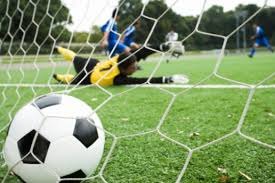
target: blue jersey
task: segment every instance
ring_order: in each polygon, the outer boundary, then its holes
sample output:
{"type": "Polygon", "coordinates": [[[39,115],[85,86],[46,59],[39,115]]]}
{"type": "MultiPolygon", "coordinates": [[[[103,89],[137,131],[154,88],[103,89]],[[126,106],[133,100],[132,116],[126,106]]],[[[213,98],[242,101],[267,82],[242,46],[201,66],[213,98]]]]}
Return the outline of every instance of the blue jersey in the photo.
{"type": "Polygon", "coordinates": [[[126,30],[124,36],[124,44],[128,46],[131,46],[131,42],[132,43],[134,42],[133,38],[134,40],[134,36],[135,30],[136,30],[134,26],[129,26],[126,30]]]}
{"type": "Polygon", "coordinates": [[[256,29],[256,39],[260,39],[265,38],[265,34],[263,29],[259,26],[257,26],[256,29]]]}
{"type": "Polygon", "coordinates": [[[112,57],[113,56],[120,53],[124,52],[127,47],[123,44],[119,42],[119,37],[118,33],[117,22],[113,18],[108,21],[101,27],[101,31],[104,32],[108,32],[108,46],[107,48],[112,57]]]}
{"type": "Polygon", "coordinates": [[[115,19],[111,18],[113,19],[108,20],[102,27],[101,25],[101,31],[104,32],[109,32],[108,37],[108,42],[111,43],[117,42],[117,41],[119,37],[117,33],[118,32],[117,25],[117,21],[116,23],[115,19]]]}
{"type": "Polygon", "coordinates": [[[256,37],[255,44],[259,46],[263,46],[268,47],[270,46],[269,42],[265,34],[263,29],[259,26],[257,26],[256,29],[256,37]]]}

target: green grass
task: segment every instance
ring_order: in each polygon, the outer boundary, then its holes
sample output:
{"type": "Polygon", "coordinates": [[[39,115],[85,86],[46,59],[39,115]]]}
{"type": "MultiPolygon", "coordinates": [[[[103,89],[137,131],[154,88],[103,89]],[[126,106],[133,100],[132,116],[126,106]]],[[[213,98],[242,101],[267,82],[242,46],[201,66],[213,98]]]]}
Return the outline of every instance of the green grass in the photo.
{"type": "Polygon", "coordinates": [[[187,145],[193,148],[197,147],[214,140],[222,136],[231,132],[236,128],[248,95],[247,90],[229,89],[221,89],[217,90],[207,89],[194,89],[194,90],[181,95],[177,99],[175,103],[172,107],[168,116],[161,130],[166,134],[174,139],[187,145]],[[199,133],[199,136],[189,137],[193,133],[199,133]]]}
{"type": "MultiPolygon", "coordinates": [[[[249,94],[248,89],[192,89],[177,96],[160,128],[160,132],[178,142],[186,145],[190,148],[199,147],[234,131],[237,127],[249,94]]],[[[191,183],[204,182],[249,182],[238,172],[242,172],[252,178],[251,182],[275,182],[275,151],[247,140],[236,134],[223,140],[194,152],[181,182],[191,183]],[[227,173],[218,172],[218,168],[226,169],[227,173]]],[[[112,154],[104,171],[104,178],[109,182],[175,182],[185,163],[188,153],[187,149],[164,138],[157,131],[139,136],[119,138],[112,154]]],[[[156,129],[168,106],[173,96],[168,93],[156,88],[138,88],[129,92],[114,97],[98,110],[98,114],[106,130],[119,137],[151,131],[156,129]]],[[[275,89],[257,89],[253,97],[241,130],[244,134],[271,145],[275,146],[275,89]]],[[[245,55],[234,55],[225,57],[219,68],[219,74],[231,79],[252,84],[257,84],[265,78],[275,72],[275,54],[261,53],[251,60],[245,55]]],[[[157,71],[155,76],[178,74],[183,73],[189,76],[191,84],[195,84],[213,72],[217,58],[213,56],[192,56],[186,56],[179,60],[168,63],[163,62],[157,71]]],[[[20,108],[34,97],[50,92],[50,88],[28,88],[0,87],[0,93],[5,94],[6,100],[0,94],[0,105],[3,100],[0,112],[0,128],[3,128],[20,108]]],[[[69,94],[87,102],[94,109],[107,100],[109,96],[99,88],[87,87],[73,91],[69,94]]],[[[37,71],[33,69],[25,69],[23,80],[20,71],[16,68],[10,71],[11,80],[7,79],[7,73],[2,69],[0,73],[0,83],[32,83],[37,71]]],[[[141,63],[143,70],[136,73],[135,76],[148,76],[157,64],[149,60],[141,63]]],[[[52,68],[40,68],[36,84],[48,83],[49,75],[53,72],[52,68]]],[[[100,170],[114,140],[111,136],[107,135],[103,159],[96,172],[100,170]]],[[[214,76],[202,84],[231,84],[214,76]]],[[[122,86],[120,87],[107,87],[108,91],[114,94],[122,93],[130,88],[122,86]]],[[[56,67],[55,72],[65,72],[69,67],[56,67]]],[[[275,76],[263,83],[264,84],[275,84],[275,76]]],[[[5,166],[0,171],[0,178],[4,176],[7,170],[5,166]]],[[[168,89],[176,94],[184,90],[183,89],[168,89]]],[[[7,182],[16,182],[16,178],[9,176],[7,182]]],[[[6,130],[1,135],[1,139],[5,140],[6,130]]],[[[96,180],[84,182],[104,182],[98,178],[96,180]]],[[[51,88],[55,91],[65,88],[51,88]]]]}

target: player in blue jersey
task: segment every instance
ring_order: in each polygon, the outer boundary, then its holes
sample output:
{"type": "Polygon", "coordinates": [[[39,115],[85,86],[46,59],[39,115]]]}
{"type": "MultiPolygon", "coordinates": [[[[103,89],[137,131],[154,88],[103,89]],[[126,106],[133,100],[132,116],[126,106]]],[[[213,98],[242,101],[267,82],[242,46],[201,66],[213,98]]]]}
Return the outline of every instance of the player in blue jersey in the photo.
{"type": "Polygon", "coordinates": [[[255,23],[254,22],[253,27],[255,30],[255,35],[254,35],[250,38],[255,41],[252,48],[251,48],[250,52],[248,56],[251,58],[253,57],[256,51],[256,48],[260,46],[264,46],[269,50],[272,52],[274,52],[274,50],[273,50],[271,45],[270,45],[268,40],[265,34],[263,29],[255,23]]]}
{"type": "Polygon", "coordinates": [[[132,49],[136,49],[140,48],[140,45],[135,42],[134,39],[135,34],[136,30],[140,28],[141,24],[140,20],[136,20],[138,21],[135,21],[133,25],[131,25],[126,29],[124,34],[123,35],[122,40],[123,44],[131,48],[132,49]]]}
{"type": "Polygon", "coordinates": [[[112,18],[105,23],[101,28],[101,31],[104,33],[102,43],[101,41],[101,46],[103,47],[107,47],[107,49],[111,55],[112,56],[119,54],[123,52],[130,52],[130,48],[122,43],[120,42],[118,32],[117,23],[117,19],[118,21],[120,17],[119,14],[117,7],[113,12],[112,14],[112,18]]]}

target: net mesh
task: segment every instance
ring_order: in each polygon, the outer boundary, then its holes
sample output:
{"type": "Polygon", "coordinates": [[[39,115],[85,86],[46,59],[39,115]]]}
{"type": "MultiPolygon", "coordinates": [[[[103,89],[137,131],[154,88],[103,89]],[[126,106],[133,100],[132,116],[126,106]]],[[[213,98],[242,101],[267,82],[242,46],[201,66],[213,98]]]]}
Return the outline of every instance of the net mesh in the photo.
{"type": "MultiPolygon", "coordinates": [[[[110,140],[103,159],[98,171],[86,178],[80,180],[90,180],[99,179],[104,182],[109,182],[104,174],[108,165],[112,163],[113,154],[116,148],[118,148],[120,141],[150,134],[157,134],[160,138],[170,142],[182,148],[187,155],[180,169],[175,178],[175,182],[181,182],[189,165],[193,154],[237,134],[241,137],[250,141],[256,145],[262,146],[274,150],[275,146],[250,136],[242,132],[242,128],[252,101],[256,90],[263,88],[274,88],[274,85],[263,85],[269,80],[275,76],[274,72],[261,81],[256,84],[251,84],[239,81],[226,77],[219,73],[220,66],[223,60],[226,46],[229,39],[246,24],[267,6],[268,0],[263,1],[261,8],[248,18],[228,35],[220,35],[200,30],[200,25],[206,8],[207,0],[204,0],[198,20],[192,32],[180,42],[185,43],[192,36],[196,34],[214,37],[221,39],[223,43],[218,55],[215,65],[211,73],[193,85],[174,85],[181,89],[178,93],[170,89],[173,85],[153,85],[149,83],[151,77],[155,76],[161,65],[164,62],[169,51],[163,52],[155,50],[160,56],[154,67],[150,73],[150,77],[146,83],[140,85],[136,85],[119,91],[106,89],[97,84],[90,86],[73,85],[73,86],[53,84],[51,76],[58,70],[58,66],[63,64],[55,61],[56,57],[53,52],[58,39],[65,31],[61,30],[59,35],[52,35],[50,30],[54,29],[54,20],[59,16],[59,12],[63,7],[62,3],[54,14],[49,11],[52,0],[48,0],[45,7],[46,12],[40,20],[36,21],[37,6],[40,0],[36,1],[30,0],[24,8],[20,7],[20,1],[17,1],[16,7],[16,11],[12,12],[9,11],[10,6],[15,6],[14,1],[7,0],[7,7],[5,7],[5,16],[1,18],[0,25],[0,30],[3,22],[8,21],[9,25],[0,43],[0,49],[7,43],[10,44],[6,56],[1,57],[1,72],[5,73],[5,80],[1,79],[1,102],[0,106],[1,114],[1,123],[2,145],[4,135],[16,111],[26,102],[42,94],[51,92],[71,94],[76,96],[87,88],[93,87],[93,91],[98,92],[98,96],[93,94],[90,100],[98,104],[94,111],[97,112],[105,108],[108,104],[117,99],[122,100],[121,96],[125,96],[129,93],[137,90],[140,88],[151,87],[167,96],[167,105],[163,107],[160,114],[160,118],[157,124],[147,130],[138,130],[127,133],[112,133],[112,131],[104,130],[110,140]],[[170,112],[177,99],[183,97],[196,88],[206,89],[213,88],[229,88],[246,89],[249,93],[247,97],[237,125],[230,131],[213,140],[195,147],[193,147],[170,136],[162,130],[170,112]],[[40,28],[41,25],[46,19],[49,20],[47,25],[49,28],[48,36],[42,41],[38,41],[40,28]],[[30,25],[35,25],[33,41],[31,45],[25,46],[25,36],[31,26],[30,25]],[[231,85],[203,85],[206,81],[214,77],[226,81],[231,85]],[[50,49],[50,54],[46,55],[40,55],[40,52],[44,45],[46,40],[51,40],[53,46],[50,49]],[[33,10],[33,18],[29,25],[24,24],[24,14],[29,8],[33,10]],[[50,78],[43,78],[44,68],[49,68],[50,78]],[[18,26],[16,32],[11,32],[14,21],[18,21],[18,26]],[[20,43],[15,43],[14,38],[20,34],[22,38],[20,43]],[[36,55],[30,55],[27,54],[30,49],[36,49],[36,55]],[[21,20],[15,20],[15,14],[21,14],[21,20]],[[49,62],[42,64],[38,62],[43,59],[49,62]],[[32,72],[32,78],[28,78],[27,72],[32,72]],[[13,44],[18,44],[17,49],[13,50],[13,44]],[[98,101],[99,96],[104,96],[102,100],[98,101]]],[[[176,6],[179,0],[175,0],[159,17],[154,18],[144,13],[149,1],[144,3],[142,10],[137,18],[143,18],[154,22],[148,35],[142,46],[152,50],[148,43],[152,35],[156,33],[156,27],[158,23],[172,7],[176,6]]],[[[1,173],[5,171],[2,182],[8,182],[11,171],[19,162],[9,170],[2,159],[1,173]]],[[[87,39],[86,43],[92,50],[88,57],[93,57],[95,49],[98,47],[100,42],[92,45],[87,39]]],[[[108,7],[114,7],[109,0],[100,11],[104,11],[108,7]]],[[[68,49],[72,42],[73,32],[69,39],[68,49]]],[[[45,167],[48,171],[54,173],[58,178],[58,175],[45,165],[45,167]]],[[[70,19],[68,15],[67,20],[64,24],[70,24],[70,19]]],[[[73,65],[69,65],[67,73],[69,73],[73,65]]],[[[121,119],[127,121],[130,120],[126,117],[121,119]]],[[[86,9],[84,15],[90,10],[86,9]]],[[[120,38],[123,32],[118,34],[120,38]]],[[[125,1],[117,7],[120,7],[125,1]]],[[[65,179],[68,180],[76,180],[74,179],[65,179]]],[[[93,22],[97,21],[94,18],[93,22]]]]}

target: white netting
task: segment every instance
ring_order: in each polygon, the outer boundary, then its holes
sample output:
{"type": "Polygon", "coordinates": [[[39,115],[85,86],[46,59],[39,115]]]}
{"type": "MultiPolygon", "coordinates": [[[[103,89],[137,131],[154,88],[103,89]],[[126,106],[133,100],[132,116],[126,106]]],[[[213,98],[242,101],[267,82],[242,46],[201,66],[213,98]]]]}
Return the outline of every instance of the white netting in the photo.
{"type": "MultiPolygon", "coordinates": [[[[104,182],[107,182],[104,172],[110,161],[113,153],[119,141],[133,137],[146,135],[154,133],[169,141],[182,147],[188,154],[176,179],[176,182],[181,182],[187,169],[193,154],[202,149],[219,142],[235,134],[239,134],[242,137],[254,143],[274,150],[275,146],[258,140],[243,133],[241,130],[253,97],[256,90],[263,88],[274,88],[274,85],[262,85],[267,81],[275,76],[275,72],[258,83],[253,85],[228,78],[220,74],[219,70],[224,57],[225,48],[229,39],[248,22],[266,7],[268,0],[263,1],[261,8],[257,10],[254,14],[246,19],[240,26],[235,29],[228,35],[220,35],[201,31],[199,27],[208,1],[204,0],[202,5],[201,12],[195,27],[192,32],[181,41],[183,43],[195,34],[215,37],[223,40],[223,44],[212,72],[194,85],[153,85],[148,82],[157,72],[162,62],[166,61],[166,56],[168,52],[162,52],[154,50],[160,54],[160,58],[154,67],[147,82],[143,84],[130,87],[126,87],[124,91],[116,93],[108,90],[96,84],[93,86],[108,97],[98,105],[95,110],[96,112],[101,109],[115,98],[142,87],[151,87],[161,91],[171,97],[157,125],[152,130],[136,132],[131,134],[123,135],[117,135],[106,130],[104,131],[112,140],[110,147],[100,169],[97,173],[84,180],[91,180],[99,178],[104,182]],[[177,98],[182,96],[195,88],[207,89],[212,88],[235,88],[248,90],[249,94],[240,117],[238,124],[233,131],[214,140],[194,148],[190,147],[184,143],[174,139],[164,133],[161,129],[171,109],[177,98]],[[219,78],[232,84],[229,85],[204,85],[205,81],[213,77],[219,78]],[[179,92],[174,92],[168,89],[174,87],[186,89],[179,92]]],[[[34,18],[30,23],[36,26],[36,33],[32,44],[28,48],[35,47],[37,50],[37,54],[31,57],[27,55],[29,49],[24,46],[25,35],[30,26],[24,27],[22,26],[24,14],[28,7],[33,7],[33,18],[36,14],[36,7],[40,0],[35,2],[30,0],[25,8],[21,9],[19,5],[21,1],[17,1],[17,6],[16,11],[10,14],[8,10],[10,5],[8,0],[5,16],[0,22],[0,28],[4,19],[9,21],[9,26],[5,36],[1,39],[0,48],[4,45],[5,40],[9,40],[10,45],[14,44],[14,38],[20,31],[22,34],[22,39],[16,51],[12,51],[10,46],[7,52],[8,54],[0,60],[1,72],[5,72],[6,78],[0,85],[1,89],[1,99],[0,110],[4,109],[6,103],[11,99],[13,104],[8,106],[8,112],[1,117],[1,132],[6,131],[20,102],[24,99],[25,95],[21,91],[22,87],[30,89],[32,94],[31,99],[40,95],[40,88],[47,89],[48,92],[56,92],[69,94],[76,91],[80,91],[91,86],[82,86],[76,85],[72,86],[64,85],[56,85],[51,83],[51,75],[56,72],[58,63],[55,62],[53,52],[56,41],[63,32],[61,30],[60,35],[53,36],[50,31],[46,39],[50,39],[53,44],[49,55],[44,58],[49,60],[46,67],[50,66],[51,70],[51,74],[47,80],[43,83],[37,82],[42,73],[43,64],[38,63],[40,49],[44,44],[43,40],[39,45],[37,38],[40,26],[44,19],[48,18],[51,19],[49,26],[53,30],[53,22],[62,6],[58,8],[55,14],[50,14],[49,9],[52,0],[49,0],[45,8],[47,11],[43,18],[37,23],[34,18]],[[10,28],[15,20],[12,19],[16,13],[20,13],[22,18],[19,21],[19,25],[16,32],[11,33],[10,28]],[[34,68],[32,82],[26,82],[26,72],[28,67],[34,68]],[[18,72],[21,79],[17,81],[12,80],[14,72],[18,72]],[[16,92],[15,98],[9,98],[10,87],[16,92]],[[24,55],[18,56],[19,51],[24,55]],[[26,62],[31,59],[33,62],[26,62]],[[2,119],[8,119],[3,122],[2,119]]],[[[172,7],[182,0],[175,0],[159,17],[154,18],[144,13],[149,2],[144,3],[143,8],[139,16],[135,19],[142,18],[153,21],[153,25],[142,46],[152,50],[148,44],[149,40],[156,31],[155,29],[159,21],[172,7]]],[[[99,42],[96,44],[92,44],[87,40],[86,44],[90,46],[91,50],[90,58],[93,57],[95,49],[99,46],[99,42]]],[[[1,171],[7,171],[2,182],[7,182],[6,180],[12,170],[7,170],[5,164],[2,164],[1,171]]],[[[107,1],[101,12],[108,8],[115,8],[111,1],[107,1]]],[[[84,19],[89,10],[85,8],[84,19]]],[[[72,41],[73,32],[68,46],[69,48],[72,41]]],[[[67,17],[65,24],[69,24],[69,17],[67,17]]],[[[50,172],[57,174],[53,172],[47,167],[45,167],[50,172]]],[[[67,71],[70,71],[71,65],[67,71]]],[[[121,37],[123,32],[118,36],[121,37]]],[[[128,2],[124,0],[122,3],[128,2]]],[[[86,2],[91,4],[91,1],[86,2]]],[[[36,160],[42,163],[39,159],[36,160]]],[[[100,13],[97,18],[101,16],[100,13]]],[[[92,23],[96,21],[95,18],[92,23]]],[[[17,165],[16,163],[13,168],[17,165]]]]}

